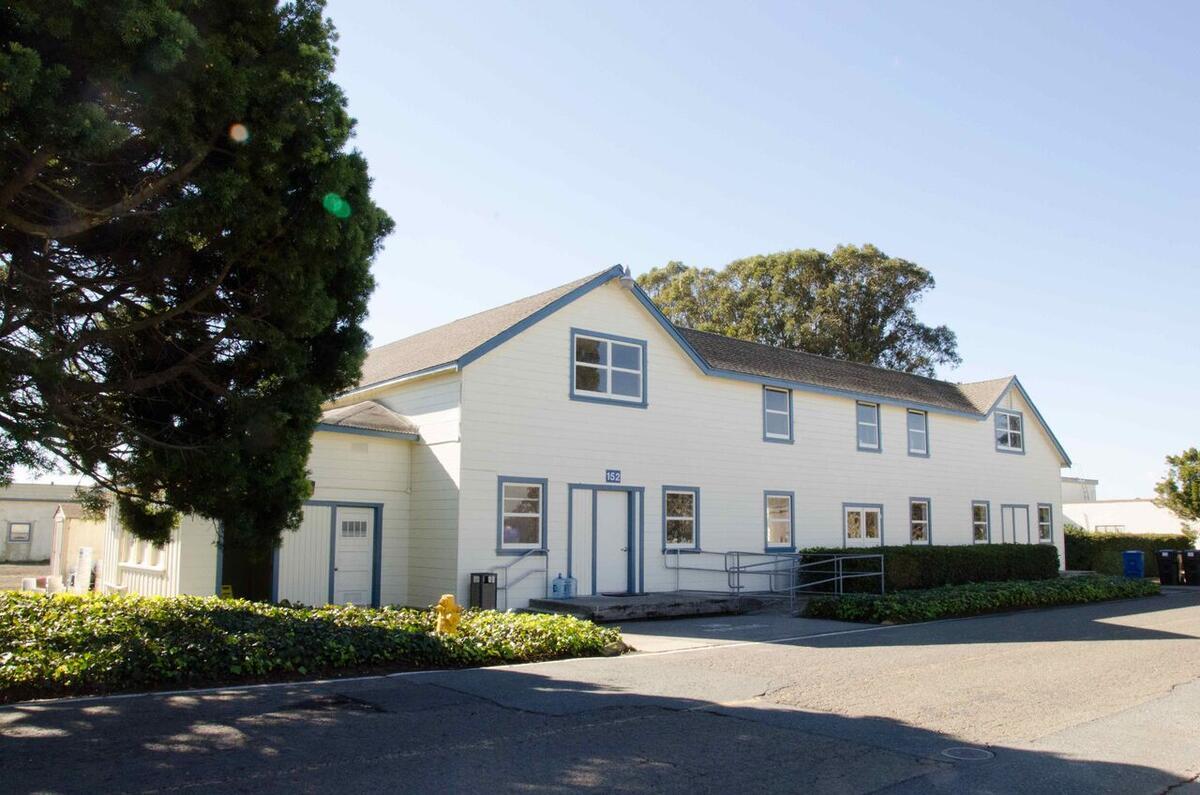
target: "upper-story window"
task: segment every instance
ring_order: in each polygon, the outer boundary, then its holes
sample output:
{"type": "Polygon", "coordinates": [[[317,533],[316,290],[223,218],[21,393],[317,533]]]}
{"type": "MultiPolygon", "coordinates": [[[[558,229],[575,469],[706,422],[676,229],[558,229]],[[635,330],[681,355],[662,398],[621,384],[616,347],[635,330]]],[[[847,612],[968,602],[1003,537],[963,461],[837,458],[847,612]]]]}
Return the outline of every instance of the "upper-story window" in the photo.
{"type": "Polygon", "coordinates": [[[1006,452],[1024,452],[1023,435],[1023,416],[1018,412],[997,409],[995,413],[995,428],[996,450],[1006,452]]]}
{"type": "Polygon", "coordinates": [[[879,405],[874,403],[857,402],[856,407],[857,439],[857,448],[861,450],[874,451],[878,452],[881,448],[880,439],[880,420],[879,405]]]}
{"type": "Polygon", "coordinates": [[[909,408],[906,415],[907,429],[908,454],[915,456],[929,456],[928,430],[928,416],[926,412],[909,408]]]}
{"type": "Polygon", "coordinates": [[[571,334],[572,365],[571,372],[571,395],[572,399],[646,406],[646,341],[574,329],[571,334]]]}
{"type": "Polygon", "coordinates": [[[766,386],[763,389],[763,437],[765,441],[784,442],[793,442],[792,399],[791,390],[766,386]]]}

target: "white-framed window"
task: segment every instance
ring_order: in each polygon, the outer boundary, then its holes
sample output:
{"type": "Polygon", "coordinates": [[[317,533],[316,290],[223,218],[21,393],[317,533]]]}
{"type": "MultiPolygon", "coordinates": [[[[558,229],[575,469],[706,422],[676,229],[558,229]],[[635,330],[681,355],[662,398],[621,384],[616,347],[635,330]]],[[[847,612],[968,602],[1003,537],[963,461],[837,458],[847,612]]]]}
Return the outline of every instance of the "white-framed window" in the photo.
{"type": "Polygon", "coordinates": [[[764,386],[763,391],[763,437],[765,441],[788,442],[793,441],[792,395],[791,390],[783,388],[764,386]]]}
{"type": "Polygon", "coordinates": [[[546,481],[542,479],[529,479],[501,477],[499,481],[498,552],[512,551],[519,552],[544,548],[544,521],[546,506],[546,481]]]}
{"type": "Polygon", "coordinates": [[[847,546],[877,546],[881,544],[882,538],[882,506],[866,505],[845,505],[844,512],[845,539],[847,546]]]}
{"type": "Polygon", "coordinates": [[[919,544],[930,544],[930,516],[931,510],[930,501],[925,498],[912,498],[910,502],[910,543],[919,544]]]}
{"type": "Polygon", "coordinates": [[[694,549],[699,547],[699,488],[667,486],[663,490],[664,548],[669,549],[694,549]]]}
{"type": "Polygon", "coordinates": [[[363,538],[367,537],[368,528],[366,520],[343,520],[341,524],[341,534],[342,538],[363,538]]]}
{"type": "Polygon", "coordinates": [[[928,414],[924,411],[908,409],[906,413],[908,453],[914,456],[929,456],[928,431],[928,414]]]}
{"type": "Polygon", "coordinates": [[[995,413],[995,427],[996,449],[1005,452],[1024,452],[1023,439],[1023,416],[1018,412],[997,409],[995,413]]]}
{"type": "Polygon", "coordinates": [[[972,539],[974,543],[988,543],[990,540],[990,506],[988,502],[982,501],[974,501],[972,504],[972,539]]]}
{"type": "Polygon", "coordinates": [[[857,450],[876,451],[881,450],[880,437],[880,414],[879,405],[874,403],[858,402],[856,406],[857,450]]]}
{"type": "Polygon", "coordinates": [[[26,543],[30,542],[32,533],[32,522],[11,522],[8,527],[8,542],[13,543],[26,543]]]}
{"type": "Polygon", "coordinates": [[[774,491],[767,491],[764,495],[765,530],[766,536],[765,548],[769,550],[790,549],[794,548],[794,525],[793,506],[794,496],[792,492],[774,491]]]}
{"type": "Polygon", "coordinates": [[[1038,504],[1037,509],[1038,539],[1039,543],[1053,543],[1053,519],[1052,506],[1048,504],[1038,504]]]}
{"type": "Polygon", "coordinates": [[[644,341],[572,329],[572,342],[571,395],[572,399],[639,405],[644,406],[646,402],[645,383],[646,345],[644,341]]]}

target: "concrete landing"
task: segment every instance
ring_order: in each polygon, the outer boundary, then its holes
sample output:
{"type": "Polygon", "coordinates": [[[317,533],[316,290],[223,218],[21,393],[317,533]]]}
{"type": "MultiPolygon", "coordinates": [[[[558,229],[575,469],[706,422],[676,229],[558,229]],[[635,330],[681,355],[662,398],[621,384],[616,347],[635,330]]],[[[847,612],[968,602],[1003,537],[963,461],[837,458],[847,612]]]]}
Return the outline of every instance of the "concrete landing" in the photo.
{"type": "Polygon", "coordinates": [[[534,599],[529,602],[530,612],[548,612],[568,614],[600,623],[620,622],[630,620],[709,615],[737,614],[760,609],[772,599],[763,596],[704,593],[680,591],[676,592],[650,593],[624,596],[581,596],[568,599],[534,599]]]}

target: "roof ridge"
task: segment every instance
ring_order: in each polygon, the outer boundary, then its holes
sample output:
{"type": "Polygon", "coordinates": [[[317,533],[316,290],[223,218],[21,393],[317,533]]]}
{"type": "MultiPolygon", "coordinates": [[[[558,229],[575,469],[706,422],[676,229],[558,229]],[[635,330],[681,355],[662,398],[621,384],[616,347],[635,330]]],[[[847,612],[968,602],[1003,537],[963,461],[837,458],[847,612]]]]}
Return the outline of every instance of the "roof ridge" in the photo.
{"type": "MultiPolygon", "coordinates": [[[[694,333],[703,334],[768,349],[774,351],[812,357],[836,363],[840,365],[847,365],[920,379],[950,386],[959,386],[962,382],[955,382],[891,368],[827,356],[807,351],[777,346],[714,332],[700,330],[676,324],[672,324],[675,328],[694,333]]],[[[998,381],[1013,377],[1008,376],[991,380],[998,381]]],[[[971,383],[986,383],[985,381],[971,383]]]]}

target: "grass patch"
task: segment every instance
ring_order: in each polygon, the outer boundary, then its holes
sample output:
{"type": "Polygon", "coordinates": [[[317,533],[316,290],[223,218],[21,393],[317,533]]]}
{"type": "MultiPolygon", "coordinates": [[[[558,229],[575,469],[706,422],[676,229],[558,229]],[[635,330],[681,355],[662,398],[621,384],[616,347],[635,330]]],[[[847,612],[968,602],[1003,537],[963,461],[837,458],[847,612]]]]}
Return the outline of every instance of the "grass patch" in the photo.
{"type": "Polygon", "coordinates": [[[574,617],[474,611],[464,613],[457,636],[436,635],[433,612],[405,608],[368,608],[351,606],[293,607],[211,597],[74,596],[0,592],[0,702],[46,697],[137,690],[188,687],[390,670],[478,666],[600,655],[621,649],[619,632],[574,617]]]}
{"type": "Polygon", "coordinates": [[[885,596],[851,594],[840,597],[816,597],[809,601],[805,613],[809,617],[872,623],[908,623],[1041,607],[1087,603],[1115,599],[1144,597],[1160,593],[1158,582],[1101,576],[1082,576],[1047,580],[973,583],[890,593],[885,596]]]}

